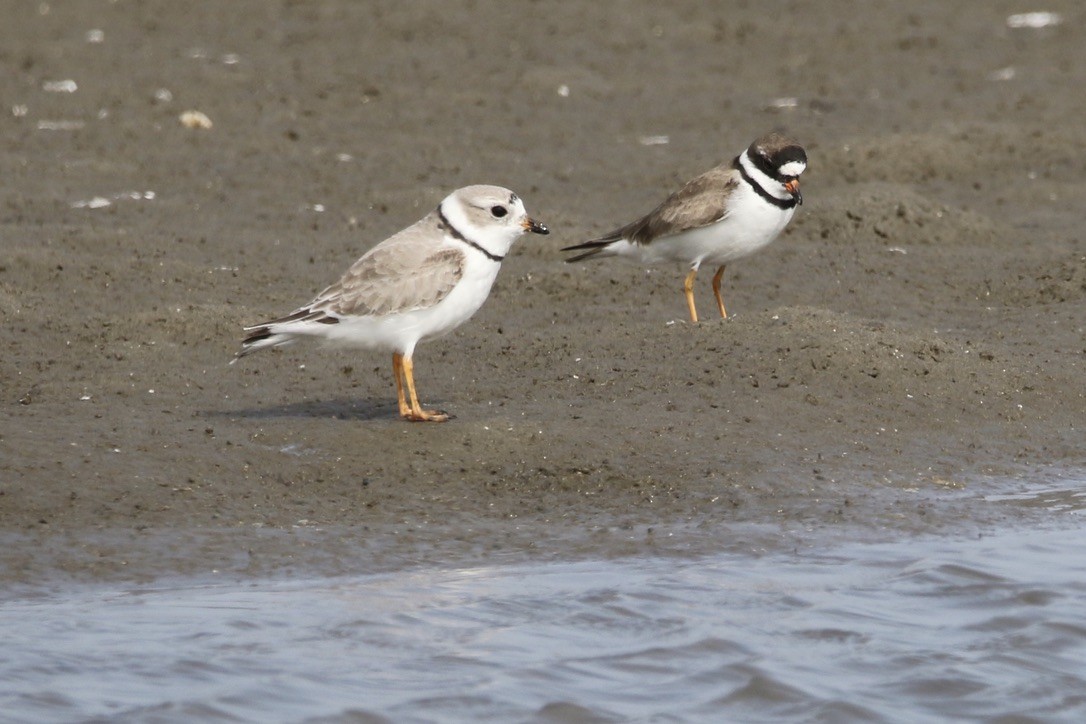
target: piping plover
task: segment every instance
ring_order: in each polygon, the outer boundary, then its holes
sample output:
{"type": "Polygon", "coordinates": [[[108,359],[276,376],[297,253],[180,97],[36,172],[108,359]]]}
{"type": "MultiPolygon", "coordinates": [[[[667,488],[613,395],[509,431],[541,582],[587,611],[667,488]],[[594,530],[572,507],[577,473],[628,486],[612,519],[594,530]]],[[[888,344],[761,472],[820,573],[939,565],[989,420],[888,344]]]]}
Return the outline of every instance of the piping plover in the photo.
{"type": "Polygon", "coordinates": [[[516,239],[526,232],[549,234],[547,227],[529,217],[520,198],[508,189],[477,184],[454,191],[423,219],[376,245],[351,266],[339,281],[287,316],[249,327],[235,360],[256,351],[293,342],[303,338],[319,338],[339,346],[391,351],[400,415],[411,421],[447,421],[447,413],[422,409],[415,391],[412,356],[417,343],[444,335],[468,320],[486,300],[503,259],[516,239]]]}
{"type": "Polygon", "coordinates": [[[793,140],[776,133],[770,133],[756,140],[729,164],[723,164],[691,180],[648,214],[599,238],[562,249],[584,252],[566,260],[574,262],[596,257],[625,256],[642,262],[675,261],[690,263],[690,270],[684,281],[684,290],[692,323],[698,321],[692,286],[702,262],[719,266],[711,284],[722,318],[727,316],[720,290],[720,283],[727,263],[753,253],[773,241],[792,218],[796,206],[802,204],[798,178],[808,165],[804,149],[793,140]]]}

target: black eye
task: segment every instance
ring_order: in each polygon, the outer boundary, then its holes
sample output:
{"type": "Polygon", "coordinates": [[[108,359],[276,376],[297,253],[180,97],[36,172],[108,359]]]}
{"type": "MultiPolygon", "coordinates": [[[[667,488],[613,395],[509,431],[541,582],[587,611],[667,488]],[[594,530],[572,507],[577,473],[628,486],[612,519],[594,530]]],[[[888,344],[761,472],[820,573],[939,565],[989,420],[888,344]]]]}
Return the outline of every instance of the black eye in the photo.
{"type": "Polygon", "coordinates": [[[491,212],[494,217],[499,218],[504,217],[508,213],[506,207],[499,205],[497,205],[491,208],[491,212]]]}

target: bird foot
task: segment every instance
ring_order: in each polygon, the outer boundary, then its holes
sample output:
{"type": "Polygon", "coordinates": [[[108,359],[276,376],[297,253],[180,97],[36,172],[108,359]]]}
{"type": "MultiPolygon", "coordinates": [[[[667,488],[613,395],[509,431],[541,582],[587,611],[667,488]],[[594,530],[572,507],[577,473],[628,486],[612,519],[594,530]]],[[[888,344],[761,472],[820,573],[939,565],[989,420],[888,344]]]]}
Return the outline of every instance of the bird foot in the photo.
{"type": "Polygon", "coordinates": [[[425,410],[421,408],[415,411],[409,411],[401,415],[405,419],[414,422],[444,422],[449,420],[451,416],[443,411],[435,410],[425,410]]]}

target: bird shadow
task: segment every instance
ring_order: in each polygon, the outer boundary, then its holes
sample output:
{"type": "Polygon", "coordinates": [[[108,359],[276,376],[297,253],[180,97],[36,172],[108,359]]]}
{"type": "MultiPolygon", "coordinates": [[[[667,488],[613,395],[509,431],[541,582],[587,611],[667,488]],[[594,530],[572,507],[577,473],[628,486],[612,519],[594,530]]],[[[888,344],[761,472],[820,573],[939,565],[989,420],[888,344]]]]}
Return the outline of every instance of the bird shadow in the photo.
{"type": "Polygon", "coordinates": [[[341,420],[364,421],[380,420],[395,421],[399,419],[398,407],[394,404],[367,399],[362,400],[342,398],[330,400],[315,400],[286,404],[225,410],[206,410],[201,413],[205,417],[218,418],[268,419],[277,418],[332,418],[341,420]]]}

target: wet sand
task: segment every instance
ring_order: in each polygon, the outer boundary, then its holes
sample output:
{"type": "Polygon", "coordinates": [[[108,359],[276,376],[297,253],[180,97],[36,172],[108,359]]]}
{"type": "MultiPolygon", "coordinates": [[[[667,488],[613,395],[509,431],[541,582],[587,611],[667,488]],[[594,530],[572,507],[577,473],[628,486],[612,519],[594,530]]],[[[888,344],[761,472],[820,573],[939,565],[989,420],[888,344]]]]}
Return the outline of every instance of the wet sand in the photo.
{"type": "Polygon", "coordinates": [[[1086,15],[1074,2],[1049,3],[1064,22],[1044,29],[1008,29],[1012,3],[751,3],[725,12],[701,3],[629,3],[621,14],[591,3],[81,3],[25,4],[7,14],[0,51],[4,169],[0,290],[0,575],[11,586],[70,580],[145,580],[170,575],[338,574],[408,566],[818,544],[819,537],[970,533],[1046,515],[1035,506],[984,500],[1025,480],[1081,479],[1086,398],[1086,250],[1080,230],[1086,145],[1081,45],[1086,15]],[[457,415],[450,424],[410,424],[397,419],[389,358],[299,345],[229,365],[244,326],[289,311],[336,278],[365,249],[428,212],[449,190],[472,182],[510,186],[554,233],[517,244],[481,313],[451,336],[419,347],[415,373],[423,401],[457,415]],[[708,273],[696,289],[704,323],[686,323],[680,266],[639,267],[614,260],[567,266],[558,250],[645,212],[686,178],[724,161],[771,127],[793,133],[809,150],[803,208],[776,244],[728,268],[729,320],[713,319],[708,273]],[[177,118],[191,108],[208,114],[211,130],[184,128],[177,118]],[[73,79],[75,93],[44,89],[73,79]]]}

